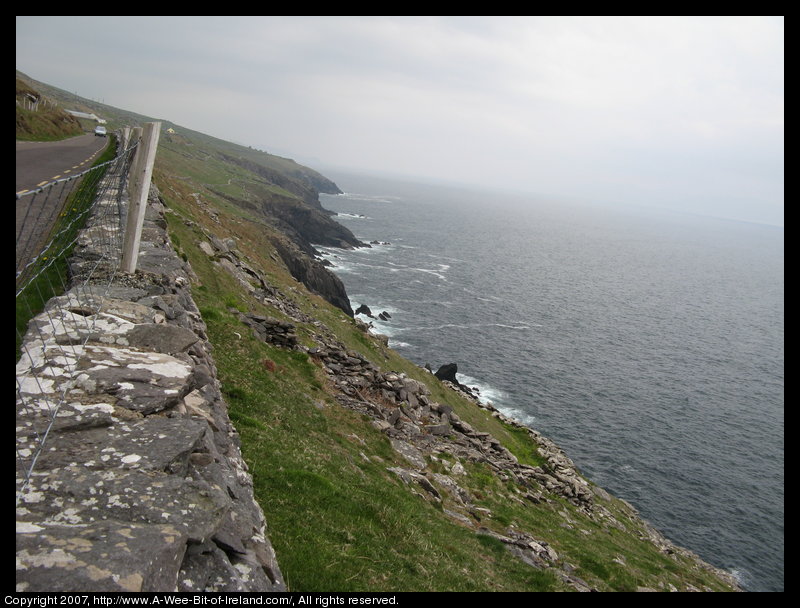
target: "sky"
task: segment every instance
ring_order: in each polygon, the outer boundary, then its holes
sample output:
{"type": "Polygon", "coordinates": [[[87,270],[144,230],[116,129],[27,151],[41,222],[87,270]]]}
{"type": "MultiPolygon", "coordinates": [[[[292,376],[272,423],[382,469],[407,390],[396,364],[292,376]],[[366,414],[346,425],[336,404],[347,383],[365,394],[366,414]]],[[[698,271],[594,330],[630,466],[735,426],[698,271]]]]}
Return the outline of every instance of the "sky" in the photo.
{"type": "Polygon", "coordinates": [[[16,16],[16,68],[32,78],[105,103],[291,158],[324,172],[325,167],[521,191],[543,196],[600,203],[654,206],[700,214],[779,225],[784,222],[784,18],[778,17],[79,17],[16,16]]]}

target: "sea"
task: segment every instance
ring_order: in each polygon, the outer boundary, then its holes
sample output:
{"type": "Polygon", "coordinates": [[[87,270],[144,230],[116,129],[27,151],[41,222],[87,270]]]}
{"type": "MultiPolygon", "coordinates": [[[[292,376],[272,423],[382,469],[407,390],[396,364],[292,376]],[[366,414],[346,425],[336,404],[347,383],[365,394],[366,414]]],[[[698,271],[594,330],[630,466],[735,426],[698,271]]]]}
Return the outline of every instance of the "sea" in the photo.
{"type": "Polygon", "coordinates": [[[634,505],[642,516],[675,543],[693,551],[707,561],[734,574],[747,591],[772,592],[784,590],[784,228],[635,206],[602,206],[535,196],[326,171],[345,194],[320,196],[322,205],[369,247],[351,250],[317,247],[345,285],[354,310],[366,303],[375,317],[386,311],[387,320],[360,318],[373,323],[373,331],[389,336],[391,347],[421,367],[457,363],[459,382],[478,388],[482,399],[555,441],[589,479],[634,505]]]}

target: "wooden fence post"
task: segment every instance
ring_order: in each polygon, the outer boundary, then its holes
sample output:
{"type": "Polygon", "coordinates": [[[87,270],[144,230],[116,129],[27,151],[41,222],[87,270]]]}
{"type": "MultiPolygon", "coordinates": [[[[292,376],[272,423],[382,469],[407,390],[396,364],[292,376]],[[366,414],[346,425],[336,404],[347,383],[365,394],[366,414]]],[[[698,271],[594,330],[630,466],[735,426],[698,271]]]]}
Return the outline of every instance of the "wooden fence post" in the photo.
{"type": "Polygon", "coordinates": [[[154,163],[160,131],[160,121],[145,124],[130,174],[129,197],[130,201],[124,237],[121,271],[130,274],[134,273],[137,266],[139,247],[154,163]]]}

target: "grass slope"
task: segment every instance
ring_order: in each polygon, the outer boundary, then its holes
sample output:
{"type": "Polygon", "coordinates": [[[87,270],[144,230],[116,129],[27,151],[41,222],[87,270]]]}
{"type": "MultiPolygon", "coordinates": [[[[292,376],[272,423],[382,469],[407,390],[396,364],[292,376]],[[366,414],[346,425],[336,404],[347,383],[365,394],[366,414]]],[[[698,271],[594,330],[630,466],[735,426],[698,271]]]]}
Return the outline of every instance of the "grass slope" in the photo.
{"type": "MultiPolygon", "coordinates": [[[[254,480],[256,495],[266,514],[269,534],[290,589],[298,591],[571,591],[561,574],[569,571],[600,591],[631,591],[639,588],[731,590],[730,586],[686,552],[665,553],[649,540],[650,531],[627,504],[614,498],[598,499],[608,516],[590,517],[556,495],[536,505],[524,499],[524,490],[481,463],[461,462],[466,472],[458,481],[486,516],[467,525],[447,516],[446,510],[457,508],[446,499],[440,504],[427,500],[386,469],[405,463],[366,417],[337,405],[327,375],[305,353],[277,348],[256,340],[236,316],[242,310],[282,318],[282,311],[257,300],[198,246],[210,236],[234,239],[245,260],[289,301],[316,321],[297,326],[300,342],[313,347],[315,335],[323,329],[385,371],[403,372],[429,385],[434,401],[451,405],[462,419],[499,439],[523,464],[541,464],[536,444],[527,433],[508,425],[451,390],[359,329],[353,320],[308,291],[290,277],[267,238],[272,228],[216,192],[228,188],[242,197],[270,187],[260,176],[224,159],[211,140],[166,140],[159,152],[155,180],[169,209],[168,222],[173,244],[198,275],[193,294],[207,324],[219,376],[254,480]],[[561,569],[537,569],[520,562],[492,533],[505,535],[514,530],[526,531],[549,544],[558,553],[561,569]],[[278,366],[270,372],[267,359],[278,366]]],[[[455,463],[446,455],[428,461],[429,471],[447,473],[455,463]]]]}
{"type": "Polygon", "coordinates": [[[16,80],[16,139],[28,141],[55,141],[82,134],[83,130],[79,120],[58,107],[44,102],[41,94],[28,83],[18,76],[16,80]],[[29,104],[38,102],[37,109],[30,109],[29,104]]]}

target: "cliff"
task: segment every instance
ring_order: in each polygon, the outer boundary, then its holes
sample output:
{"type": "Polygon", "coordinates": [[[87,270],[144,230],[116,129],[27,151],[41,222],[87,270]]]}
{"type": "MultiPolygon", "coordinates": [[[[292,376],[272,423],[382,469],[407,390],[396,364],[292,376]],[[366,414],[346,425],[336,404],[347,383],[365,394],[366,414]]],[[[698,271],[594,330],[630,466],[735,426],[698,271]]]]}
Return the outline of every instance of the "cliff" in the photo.
{"type": "MultiPolygon", "coordinates": [[[[631,506],[588,481],[553,442],[398,355],[354,317],[340,282],[313,258],[314,242],[356,246],[358,240],[319,218],[328,214],[276,182],[280,179],[247,164],[279,161],[179,130],[161,141],[140,272],[114,287],[103,306],[72,307],[73,316],[97,317],[99,329],[91,335],[80,377],[35,474],[17,509],[17,590],[356,591],[738,591],[734,579],[672,543],[643,521],[631,506]]],[[[81,249],[72,268],[80,277],[81,249]]],[[[71,328],[54,340],[70,340],[71,328]]]]}
{"type": "Polygon", "coordinates": [[[171,165],[178,161],[182,165],[189,160],[193,165],[206,167],[209,172],[229,172],[232,177],[212,183],[197,182],[199,192],[191,193],[202,210],[219,222],[219,213],[228,208],[263,225],[273,246],[294,278],[348,314],[353,315],[344,287],[338,277],[326,271],[316,257],[315,245],[349,248],[369,246],[355,237],[348,229],[332,219],[332,214],[320,205],[319,192],[340,193],[339,187],[324,176],[293,161],[186,131],[165,134],[161,152],[164,164],[171,165]]]}
{"type": "MultiPolygon", "coordinates": [[[[329,305],[332,298],[304,272],[315,262],[284,224],[253,204],[250,215],[228,214],[195,192],[186,196],[183,181],[163,167],[158,179],[173,239],[196,273],[194,295],[205,319],[232,419],[242,437],[243,453],[256,480],[255,496],[266,511],[277,558],[293,589],[318,591],[475,590],[579,591],[602,590],[736,590],[734,579],[669,541],[640,518],[633,507],[586,480],[554,442],[508,418],[454,385],[399,357],[359,321],[329,305]]],[[[333,275],[318,265],[316,279],[333,275]]]]}

